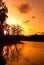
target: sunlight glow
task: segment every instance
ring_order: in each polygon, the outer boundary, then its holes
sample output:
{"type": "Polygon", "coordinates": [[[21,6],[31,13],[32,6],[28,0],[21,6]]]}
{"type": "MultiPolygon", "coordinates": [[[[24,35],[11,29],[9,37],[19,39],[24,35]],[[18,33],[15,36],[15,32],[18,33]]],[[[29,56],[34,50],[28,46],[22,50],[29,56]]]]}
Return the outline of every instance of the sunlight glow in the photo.
{"type": "Polygon", "coordinates": [[[6,29],[5,31],[4,29],[4,35],[8,34],[7,33],[6,29]]]}
{"type": "MultiPolygon", "coordinates": [[[[6,21],[7,24],[11,26],[14,25],[20,25],[20,26],[25,29],[24,30],[23,34],[27,36],[28,35],[34,34],[32,33],[32,29],[30,33],[30,30],[27,29],[30,27],[31,30],[31,27],[29,26],[26,26],[26,24],[23,24],[23,19],[21,20],[15,17],[15,19],[13,15],[13,17],[11,16],[9,16],[9,17],[6,21]],[[27,33],[27,31],[28,31],[28,32],[27,33]]],[[[10,33],[10,35],[11,35],[11,34],[10,33]]]]}
{"type": "Polygon", "coordinates": [[[11,17],[9,18],[8,18],[6,22],[8,23],[6,24],[13,25],[11,24],[18,25],[16,24],[20,25],[20,21],[19,20],[14,18],[13,16],[13,18],[11,17]]]}

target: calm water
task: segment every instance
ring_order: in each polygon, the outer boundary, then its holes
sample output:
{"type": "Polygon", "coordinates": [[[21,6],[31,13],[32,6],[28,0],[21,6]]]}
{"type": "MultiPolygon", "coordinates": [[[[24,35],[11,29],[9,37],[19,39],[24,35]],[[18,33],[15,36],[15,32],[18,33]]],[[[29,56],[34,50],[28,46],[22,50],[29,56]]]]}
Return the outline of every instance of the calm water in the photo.
{"type": "Polygon", "coordinates": [[[17,44],[17,48],[21,50],[19,50],[20,55],[19,53],[20,59],[19,57],[18,61],[14,60],[14,61],[7,60],[7,64],[5,65],[44,65],[44,42],[33,42],[21,41],[25,44],[21,45],[23,44],[17,44]]]}

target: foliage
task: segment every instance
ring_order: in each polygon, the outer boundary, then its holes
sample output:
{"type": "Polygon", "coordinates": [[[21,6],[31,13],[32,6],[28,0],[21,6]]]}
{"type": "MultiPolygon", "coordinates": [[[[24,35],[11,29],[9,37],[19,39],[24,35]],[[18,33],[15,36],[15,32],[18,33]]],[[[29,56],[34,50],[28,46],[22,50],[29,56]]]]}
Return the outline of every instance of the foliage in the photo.
{"type": "Polygon", "coordinates": [[[4,35],[3,34],[3,23],[7,20],[5,19],[9,16],[7,16],[8,10],[5,3],[4,4],[3,0],[0,0],[0,36],[4,35]]]}
{"type": "Polygon", "coordinates": [[[6,31],[6,35],[21,35],[23,30],[23,28],[21,26],[17,25],[9,25],[5,23],[4,22],[3,27],[4,25],[3,30],[6,31]]]}
{"type": "Polygon", "coordinates": [[[3,23],[6,19],[8,16],[7,17],[8,10],[5,4],[2,0],[0,0],[0,22],[3,23]]]}
{"type": "Polygon", "coordinates": [[[21,26],[17,25],[14,26],[13,24],[12,30],[12,34],[15,35],[21,35],[23,30],[23,28],[21,26]]]}

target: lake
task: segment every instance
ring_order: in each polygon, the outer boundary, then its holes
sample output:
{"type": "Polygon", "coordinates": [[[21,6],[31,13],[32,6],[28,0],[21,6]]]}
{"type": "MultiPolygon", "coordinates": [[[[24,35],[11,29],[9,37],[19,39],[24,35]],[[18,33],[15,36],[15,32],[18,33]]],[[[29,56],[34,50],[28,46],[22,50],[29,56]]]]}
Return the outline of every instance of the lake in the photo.
{"type": "MultiPolygon", "coordinates": [[[[19,50],[17,51],[18,53],[15,53],[16,54],[16,57],[14,57],[14,59],[12,60],[12,58],[8,60],[7,58],[7,64],[6,65],[44,65],[44,42],[27,42],[27,41],[20,41],[23,42],[24,44],[18,44],[16,45],[17,49],[19,50]],[[17,58],[16,57],[17,57],[17,58]],[[16,58],[16,59],[15,59],[16,58]]],[[[15,46],[13,45],[14,48],[14,51],[17,52],[15,51],[15,46]]]]}

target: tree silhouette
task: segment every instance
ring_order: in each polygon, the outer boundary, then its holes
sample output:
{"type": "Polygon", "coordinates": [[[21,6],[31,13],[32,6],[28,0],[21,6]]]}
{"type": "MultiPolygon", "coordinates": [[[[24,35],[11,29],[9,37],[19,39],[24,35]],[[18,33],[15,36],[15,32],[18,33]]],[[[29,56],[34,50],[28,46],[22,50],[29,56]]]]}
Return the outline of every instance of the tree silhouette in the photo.
{"type": "Polygon", "coordinates": [[[12,25],[11,28],[11,35],[15,35],[16,28],[15,25],[12,25]]]}
{"type": "Polygon", "coordinates": [[[10,28],[12,27],[5,22],[3,25],[3,32],[5,31],[7,31],[3,34],[8,35],[10,34],[10,28]]]}
{"type": "Polygon", "coordinates": [[[3,32],[5,30],[6,31],[6,35],[14,35],[12,36],[17,35],[22,35],[22,31],[24,31],[22,27],[18,25],[9,25],[6,23],[4,23],[3,28],[3,32]]]}
{"type": "Polygon", "coordinates": [[[12,30],[12,35],[22,35],[23,28],[21,26],[17,25],[13,25],[12,29],[11,32],[12,30]]]}
{"type": "Polygon", "coordinates": [[[0,35],[3,35],[3,24],[6,19],[8,16],[7,17],[8,10],[4,2],[2,1],[4,0],[0,0],[0,35]]]}
{"type": "Polygon", "coordinates": [[[3,48],[2,44],[1,43],[1,37],[3,34],[3,24],[7,17],[8,17],[7,14],[8,10],[4,2],[2,1],[4,0],[0,0],[0,65],[5,65],[6,61],[3,57],[1,53],[3,48]]]}
{"type": "Polygon", "coordinates": [[[23,30],[21,26],[17,25],[16,28],[17,28],[16,31],[17,35],[21,35],[23,30]]]}

